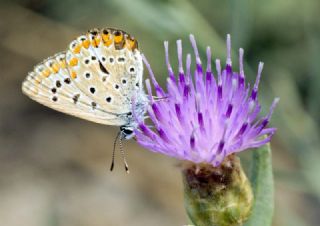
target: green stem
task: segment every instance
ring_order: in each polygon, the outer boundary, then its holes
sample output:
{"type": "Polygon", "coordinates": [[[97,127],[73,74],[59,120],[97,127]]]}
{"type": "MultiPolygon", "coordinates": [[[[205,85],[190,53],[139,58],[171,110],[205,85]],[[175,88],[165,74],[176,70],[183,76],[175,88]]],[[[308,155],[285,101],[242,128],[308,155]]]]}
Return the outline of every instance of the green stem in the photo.
{"type": "Polygon", "coordinates": [[[274,206],[274,186],[273,182],[272,161],[271,151],[270,144],[267,144],[262,147],[257,149],[258,150],[253,150],[253,157],[251,173],[251,177],[250,179],[255,199],[253,206],[252,214],[244,226],[271,226],[272,222],[274,206]]]}

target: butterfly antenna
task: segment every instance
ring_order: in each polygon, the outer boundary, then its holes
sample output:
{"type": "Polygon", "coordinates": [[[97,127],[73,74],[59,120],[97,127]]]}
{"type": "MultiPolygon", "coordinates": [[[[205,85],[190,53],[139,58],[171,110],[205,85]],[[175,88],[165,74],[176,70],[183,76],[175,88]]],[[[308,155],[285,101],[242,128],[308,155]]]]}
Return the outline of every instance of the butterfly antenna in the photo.
{"type": "Polygon", "coordinates": [[[129,169],[125,156],[125,154],[122,143],[123,136],[120,136],[119,142],[120,152],[122,156],[125,167],[126,172],[129,173],[129,169]]]}
{"type": "Polygon", "coordinates": [[[160,97],[155,96],[153,97],[155,101],[167,100],[168,98],[168,96],[160,97]]]}
{"type": "Polygon", "coordinates": [[[112,161],[110,169],[110,171],[113,171],[114,166],[115,154],[117,140],[118,140],[121,133],[120,131],[119,131],[114,141],[114,143],[112,155],[112,161]]]}

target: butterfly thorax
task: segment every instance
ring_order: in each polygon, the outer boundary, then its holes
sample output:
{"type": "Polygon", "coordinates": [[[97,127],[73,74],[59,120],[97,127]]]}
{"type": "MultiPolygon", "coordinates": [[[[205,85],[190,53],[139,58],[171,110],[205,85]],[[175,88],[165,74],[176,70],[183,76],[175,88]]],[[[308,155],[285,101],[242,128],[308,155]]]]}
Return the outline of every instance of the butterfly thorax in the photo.
{"type": "Polygon", "coordinates": [[[121,126],[120,125],[120,130],[124,139],[129,139],[133,137],[134,135],[134,131],[137,127],[138,126],[137,121],[143,121],[145,118],[145,114],[147,110],[148,102],[148,101],[147,97],[143,91],[141,92],[143,93],[136,93],[138,94],[132,98],[136,98],[135,99],[132,103],[133,104],[132,108],[132,112],[130,112],[126,115],[124,116],[127,123],[121,126]]]}

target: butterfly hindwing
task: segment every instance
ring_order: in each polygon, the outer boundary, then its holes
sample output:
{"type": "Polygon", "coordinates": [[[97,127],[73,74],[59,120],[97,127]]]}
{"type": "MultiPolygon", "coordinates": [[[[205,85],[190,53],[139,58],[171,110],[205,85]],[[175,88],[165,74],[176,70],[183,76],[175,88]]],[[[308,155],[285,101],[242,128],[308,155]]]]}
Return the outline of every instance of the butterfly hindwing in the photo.
{"type": "Polygon", "coordinates": [[[137,49],[133,49],[124,45],[131,40],[127,34],[121,31],[116,30],[104,29],[100,31],[96,29],[89,32],[85,36],[81,36],[76,40],[70,44],[70,48],[67,52],[67,62],[70,66],[70,73],[79,89],[95,100],[99,106],[111,112],[121,114],[125,114],[131,111],[131,100],[133,93],[140,89],[136,85],[142,78],[142,61],[140,53],[137,49]],[[119,38],[123,42],[121,46],[119,44],[119,38]]]}
{"type": "Polygon", "coordinates": [[[111,125],[123,125],[128,123],[127,114],[131,112],[131,99],[135,92],[139,91],[142,80],[142,62],[140,53],[136,47],[136,41],[124,32],[111,29],[98,30],[89,32],[85,35],[80,36],[71,43],[68,50],[49,58],[35,67],[34,71],[30,72],[23,84],[22,88],[24,93],[34,100],[44,105],[59,111],[88,120],[99,123],[111,125]],[[117,37],[120,33],[122,37],[120,45],[117,37]]]}

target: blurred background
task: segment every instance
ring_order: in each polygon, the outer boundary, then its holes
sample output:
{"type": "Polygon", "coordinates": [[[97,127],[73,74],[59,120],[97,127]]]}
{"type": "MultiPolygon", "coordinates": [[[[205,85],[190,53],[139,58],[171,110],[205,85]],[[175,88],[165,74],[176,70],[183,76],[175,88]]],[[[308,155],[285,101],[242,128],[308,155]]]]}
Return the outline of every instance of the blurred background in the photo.
{"type": "MultiPolygon", "coordinates": [[[[184,42],[184,52],[191,51],[187,34],[192,33],[196,36],[202,56],[207,44],[212,47],[214,58],[225,59],[225,38],[227,33],[231,34],[234,53],[241,47],[245,48],[246,72],[249,81],[253,82],[259,60],[265,62],[259,97],[264,106],[263,113],[267,111],[274,96],[282,98],[272,118],[272,125],[279,128],[272,142],[276,193],[274,226],[296,226],[319,225],[320,199],[320,103],[320,25],[319,14],[320,4],[319,0],[297,1],[209,0],[196,1],[174,0],[159,0],[155,1],[139,0],[132,1],[128,0],[57,1],[53,0],[16,0],[0,2],[0,66],[1,70],[0,97],[0,225],[13,226],[23,225],[34,226],[100,226],[104,225],[119,226],[125,225],[138,226],[182,225],[188,222],[183,205],[181,177],[175,160],[145,150],[132,141],[125,142],[131,174],[126,175],[120,158],[116,158],[116,167],[113,173],[109,172],[113,142],[119,128],[99,125],[65,115],[42,106],[23,95],[21,91],[21,83],[33,66],[47,57],[65,49],[73,38],[93,27],[114,27],[122,29],[132,34],[139,40],[140,48],[148,58],[159,80],[167,75],[164,58],[163,40],[171,41],[171,59],[175,58],[175,40],[181,38],[184,42]]],[[[233,56],[234,66],[238,68],[236,55],[233,56]]]]}

